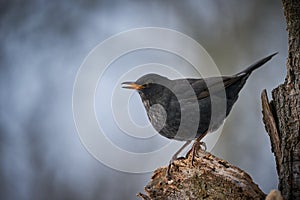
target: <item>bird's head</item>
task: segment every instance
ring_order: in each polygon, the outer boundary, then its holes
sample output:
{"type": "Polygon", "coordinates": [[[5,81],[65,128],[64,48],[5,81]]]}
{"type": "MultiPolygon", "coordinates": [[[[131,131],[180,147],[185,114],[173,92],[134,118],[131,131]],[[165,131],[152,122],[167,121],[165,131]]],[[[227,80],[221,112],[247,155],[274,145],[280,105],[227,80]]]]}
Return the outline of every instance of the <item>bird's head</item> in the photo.
{"type": "Polygon", "coordinates": [[[138,79],[137,81],[133,82],[123,82],[122,84],[123,86],[121,87],[128,89],[134,89],[140,92],[146,92],[147,90],[156,88],[161,87],[168,87],[169,79],[166,78],[157,74],[146,74],[138,79]]]}
{"type": "Polygon", "coordinates": [[[133,82],[124,82],[122,83],[122,87],[128,89],[133,89],[138,91],[142,99],[146,101],[151,101],[148,103],[153,104],[160,100],[163,93],[166,92],[166,88],[170,88],[170,81],[168,78],[161,76],[157,74],[146,74],[138,79],[137,81],[133,82]]]}

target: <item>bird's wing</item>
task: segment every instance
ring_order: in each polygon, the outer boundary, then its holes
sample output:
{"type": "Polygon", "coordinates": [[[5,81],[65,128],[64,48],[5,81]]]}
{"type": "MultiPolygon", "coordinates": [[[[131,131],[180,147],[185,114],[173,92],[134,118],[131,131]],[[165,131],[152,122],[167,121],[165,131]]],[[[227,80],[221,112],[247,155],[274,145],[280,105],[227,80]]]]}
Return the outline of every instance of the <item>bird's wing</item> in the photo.
{"type": "Polygon", "coordinates": [[[195,96],[196,95],[198,100],[204,99],[210,95],[210,93],[216,93],[227,88],[242,78],[244,77],[242,76],[225,76],[221,77],[211,77],[203,79],[184,79],[178,80],[178,81],[174,86],[174,91],[181,95],[184,99],[187,99],[195,96]],[[192,87],[193,91],[191,89],[192,87]]]}

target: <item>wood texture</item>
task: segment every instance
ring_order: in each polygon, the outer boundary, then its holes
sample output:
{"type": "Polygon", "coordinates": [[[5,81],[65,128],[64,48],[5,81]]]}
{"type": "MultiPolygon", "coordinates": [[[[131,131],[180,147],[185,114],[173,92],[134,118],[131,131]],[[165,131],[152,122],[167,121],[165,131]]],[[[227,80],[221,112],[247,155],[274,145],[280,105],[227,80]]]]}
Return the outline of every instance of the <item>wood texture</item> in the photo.
{"type": "Polygon", "coordinates": [[[146,200],[153,199],[205,199],[209,200],[226,199],[238,200],[241,199],[265,199],[265,195],[253,181],[247,173],[223,160],[207,152],[200,150],[194,162],[194,166],[191,165],[191,155],[189,154],[188,158],[184,159],[176,160],[171,170],[172,177],[169,181],[166,176],[166,167],[159,168],[154,173],[151,180],[145,188],[146,194],[139,194],[140,197],[146,200]]]}
{"type": "Polygon", "coordinates": [[[286,68],[287,66],[287,75],[284,83],[272,91],[272,96],[273,100],[268,104],[265,99],[267,94],[262,93],[264,121],[266,129],[269,134],[276,160],[277,169],[279,178],[279,189],[285,199],[300,199],[300,0],[282,0],[283,4],[284,12],[286,19],[288,35],[288,58],[286,68]],[[275,137],[279,137],[279,140],[275,137]]]}
{"type": "Polygon", "coordinates": [[[274,109],[272,106],[272,104],[270,104],[268,99],[266,90],[263,90],[262,94],[261,95],[262,104],[263,112],[262,110],[263,116],[263,121],[265,125],[265,127],[269,135],[271,141],[271,145],[272,151],[274,154],[275,155],[277,172],[278,174],[280,171],[280,164],[282,161],[282,155],[280,147],[281,145],[279,133],[277,125],[278,123],[275,119],[273,114],[274,110],[274,109]]]}

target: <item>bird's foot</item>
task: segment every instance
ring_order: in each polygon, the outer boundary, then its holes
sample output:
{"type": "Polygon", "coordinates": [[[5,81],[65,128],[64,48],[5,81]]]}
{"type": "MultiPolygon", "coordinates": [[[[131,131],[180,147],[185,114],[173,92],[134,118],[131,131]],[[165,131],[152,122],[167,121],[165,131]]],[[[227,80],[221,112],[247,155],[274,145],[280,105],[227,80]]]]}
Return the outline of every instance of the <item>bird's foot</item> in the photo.
{"type": "Polygon", "coordinates": [[[190,151],[192,151],[187,154],[192,153],[192,166],[194,166],[195,156],[199,157],[197,156],[199,156],[198,152],[199,150],[206,151],[207,148],[205,142],[199,141],[201,140],[196,139],[190,151]]]}
{"type": "Polygon", "coordinates": [[[169,181],[171,178],[171,171],[170,171],[173,164],[174,166],[174,163],[172,162],[170,162],[167,169],[166,176],[169,181]]]}
{"type": "Polygon", "coordinates": [[[180,159],[184,159],[183,157],[179,157],[178,159],[178,156],[183,149],[191,143],[191,140],[187,141],[186,142],[174,155],[173,155],[169,163],[167,170],[166,175],[169,180],[171,179],[171,170],[170,172],[172,165],[174,165],[174,161],[180,159]]]}
{"type": "MultiPolygon", "coordinates": [[[[192,166],[194,166],[194,164],[195,156],[199,156],[198,153],[199,150],[206,151],[207,149],[206,143],[199,140],[202,138],[197,138],[194,142],[192,147],[190,151],[189,151],[185,157],[177,157],[179,152],[183,149],[180,149],[176,154],[175,153],[171,159],[167,168],[166,175],[167,179],[170,180],[171,178],[171,168],[174,163],[175,160],[184,159],[188,158],[188,156],[191,152],[192,154],[192,166]]],[[[184,147],[188,144],[191,142],[189,142],[182,147],[184,147]]]]}
{"type": "Polygon", "coordinates": [[[207,149],[206,143],[201,141],[200,142],[200,148],[201,150],[206,151],[207,149]],[[202,149],[202,147],[203,147],[203,148],[202,149]]]}
{"type": "Polygon", "coordinates": [[[177,157],[177,155],[174,155],[169,162],[169,164],[167,168],[167,172],[166,175],[168,180],[172,179],[171,178],[171,168],[173,164],[174,166],[174,161],[176,160],[185,159],[185,157],[177,157]]]}

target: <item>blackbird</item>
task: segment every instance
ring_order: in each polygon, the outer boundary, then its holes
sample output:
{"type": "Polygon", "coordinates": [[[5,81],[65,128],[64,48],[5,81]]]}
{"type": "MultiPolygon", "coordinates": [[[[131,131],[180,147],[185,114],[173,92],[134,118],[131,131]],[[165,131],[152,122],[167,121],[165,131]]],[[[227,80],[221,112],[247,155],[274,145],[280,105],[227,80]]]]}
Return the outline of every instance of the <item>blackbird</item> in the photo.
{"type": "Polygon", "coordinates": [[[147,113],[149,119],[155,130],[165,137],[186,142],[174,155],[171,160],[168,169],[168,173],[173,162],[181,151],[195,139],[196,139],[192,147],[192,162],[193,162],[196,150],[203,144],[200,140],[209,132],[213,132],[220,127],[230,112],[234,104],[237,100],[240,91],[253,71],[261,66],[271,59],[277,52],[258,61],[242,71],[232,76],[211,77],[200,79],[191,78],[171,80],[163,76],[153,73],[144,75],[134,82],[123,82],[123,88],[134,89],[138,91],[147,113]]]}

